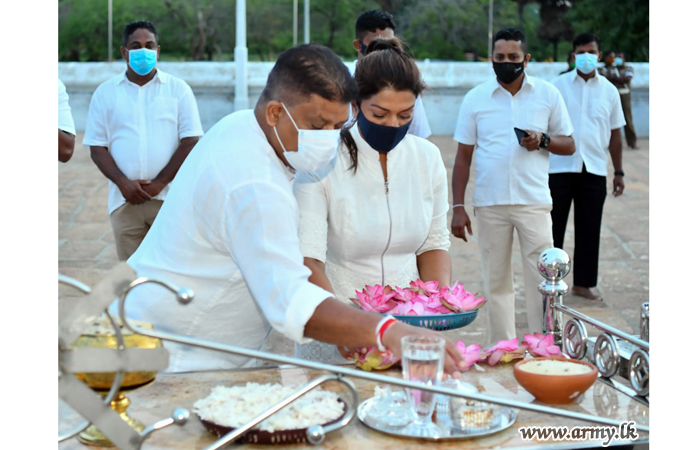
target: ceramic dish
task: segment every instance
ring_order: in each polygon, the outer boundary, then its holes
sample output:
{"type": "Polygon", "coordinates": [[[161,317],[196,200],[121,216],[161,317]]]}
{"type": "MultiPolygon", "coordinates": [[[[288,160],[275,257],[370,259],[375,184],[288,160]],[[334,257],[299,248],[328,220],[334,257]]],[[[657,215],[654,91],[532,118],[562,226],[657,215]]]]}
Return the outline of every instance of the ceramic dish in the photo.
{"type": "MultiPolygon", "coordinates": [[[[514,365],[514,375],[519,384],[541,402],[551,404],[564,404],[572,402],[592,386],[598,376],[598,368],[586,362],[572,359],[533,358],[521,361],[514,365]],[[566,370],[563,364],[576,365],[583,365],[591,370],[584,373],[564,374],[544,374],[523,370],[523,366],[530,364],[536,364],[540,362],[552,362],[566,370]]],[[[577,369],[572,367],[575,372],[577,369]]]]}

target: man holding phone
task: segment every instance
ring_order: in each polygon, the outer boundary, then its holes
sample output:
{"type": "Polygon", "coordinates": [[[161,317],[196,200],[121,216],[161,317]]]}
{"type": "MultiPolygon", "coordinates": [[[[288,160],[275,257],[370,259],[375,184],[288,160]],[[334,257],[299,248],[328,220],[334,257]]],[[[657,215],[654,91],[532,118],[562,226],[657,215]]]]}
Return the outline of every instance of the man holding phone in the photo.
{"type": "Polygon", "coordinates": [[[513,276],[511,264],[514,229],[518,232],[523,266],[525,295],[529,331],[542,331],[542,300],[537,288],[541,280],[536,265],[541,252],[553,246],[551,217],[552,201],[548,184],[549,154],[570,155],[574,153],[573,128],[561,94],[551,83],[525,75],[525,70],[530,59],[525,35],[518,29],[506,29],[498,32],[493,39],[492,62],[496,77],[474,88],[466,94],[461,106],[454,138],[459,144],[452,179],[454,204],[453,208],[452,233],[467,242],[466,232],[472,235],[471,223],[464,200],[472,159],[474,159],[476,180],[472,203],[479,235],[478,241],[487,300],[490,342],[516,337],[513,276]],[[517,128],[526,133],[519,138],[517,128]]]}

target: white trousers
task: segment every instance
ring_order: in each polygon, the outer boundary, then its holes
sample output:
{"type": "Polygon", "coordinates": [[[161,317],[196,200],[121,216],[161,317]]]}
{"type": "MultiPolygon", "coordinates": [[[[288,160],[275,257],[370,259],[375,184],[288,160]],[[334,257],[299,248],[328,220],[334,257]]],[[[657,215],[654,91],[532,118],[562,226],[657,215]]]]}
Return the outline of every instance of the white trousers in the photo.
{"type": "Polygon", "coordinates": [[[493,345],[498,341],[516,337],[515,316],[515,298],[512,265],[513,230],[517,230],[521,251],[524,276],[524,286],[528,326],[528,333],[542,332],[543,301],[537,287],[543,280],[537,269],[537,261],[543,251],[553,247],[551,205],[498,205],[475,208],[475,215],[479,247],[487,301],[486,308],[488,313],[489,345],[493,345]]]}

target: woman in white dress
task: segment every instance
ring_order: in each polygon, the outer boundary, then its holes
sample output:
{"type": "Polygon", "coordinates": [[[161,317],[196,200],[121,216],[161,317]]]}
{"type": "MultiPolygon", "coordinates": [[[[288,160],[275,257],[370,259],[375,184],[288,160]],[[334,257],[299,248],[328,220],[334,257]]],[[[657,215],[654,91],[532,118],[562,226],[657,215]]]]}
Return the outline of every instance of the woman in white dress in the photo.
{"type": "MultiPolygon", "coordinates": [[[[417,278],[427,281],[438,280],[440,287],[449,285],[451,278],[451,263],[448,251],[450,243],[446,217],[449,207],[446,171],[439,149],[427,140],[408,134],[416,97],[426,88],[418,68],[412,58],[403,51],[399,39],[376,39],[368,45],[366,57],[358,62],[355,77],[359,90],[356,121],[352,127],[341,132],[342,144],[335,159],[322,170],[309,174],[298,174],[294,184],[294,193],[298,202],[300,215],[299,232],[304,263],[312,270],[310,281],[334,293],[339,300],[347,301],[366,285],[386,285],[406,287],[417,278]]],[[[296,345],[296,357],[332,363],[346,362],[350,355],[346,351],[327,344],[314,342],[306,345],[296,345]]]]}

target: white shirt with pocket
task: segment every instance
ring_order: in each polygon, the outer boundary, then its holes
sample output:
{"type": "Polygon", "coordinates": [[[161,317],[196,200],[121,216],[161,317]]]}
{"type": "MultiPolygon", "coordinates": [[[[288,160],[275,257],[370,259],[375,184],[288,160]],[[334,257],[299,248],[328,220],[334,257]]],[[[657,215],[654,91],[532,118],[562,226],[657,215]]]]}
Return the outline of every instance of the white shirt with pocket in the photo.
{"type": "Polygon", "coordinates": [[[593,77],[586,81],[574,70],[556,78],[553,83],[561,93],[574,126],[574,138],[576,145],[576,152],[572,155],[550,155],[550,173],[581,173],[585,162],[587,172],[601,176],[607,176],[608,149],[612,130],[621,128],[626,124],[619,94],[617,88],[608,80],[596,71],[593,77]]]}
{"type": "MultiPolygon", "coordinates": [[[[161,287],[145,285],[134,289],[127,300],[127,311],[133,319],[150,321],[160,330],[254,350],[260,350],[272,327],[298,343],[310,342],[304,335],[305,326],[319,304],[333,295],[307,281],[311,272],[303,263],[297,230],[298,211],[291,184],[292,175],[271,147],[251,110],[245,110],[228,115],[211,128],[190,153],[172,183],[170,191],[150,231],[128,263],[141,276],[151,277],[194,290],[194,298],[189,305],[179,305],[173,294],[161,287]]],[[[170,354],[169,372],[226,369],[254,365],[248,358],[165,342],[170,354]]]]}
{"type": "Polygon", "coordinates": [[[552,203],[548,182],[549,152],[545,150],[529,151],[521,146],[514,131],[515,127],[556,136],[571,136],[574,130],[562,97],[557,88],[547,81],[525,75],[521,89],[513,96],[498,83],[496,77],[475,87],[466,94],[460,107],[454,139],[460,143],[475,146],[474,157],[476,179],[472,203],[474,207],[501,205],[544,205],[552,203]]]}
{"type": "MultiPolygon", "coordinates": [[[[90,103],[83,145],[107,147],[117,166],[129,180],[153,180],[167,164],[183,139],[189,137],[202,136],[203,132],[194,94],[186,82],[158,69],[153,79],[142,87],[128,80],[125,72],[101,84],[94,93],[90,103]]],[[[116,184],[110,181],[108,208],[110,214],[126,202],[116,184]]],[[[154,199],[165,200],[169,189],[167,185],[154,199]]]]}
{"type": "Polygon", "coordinates": [[[299,229],[302,255],[325,263],[325,271],[338,299],[346,301],[367,285],[379,284],[406,287],[419,276],[416,257],[425,252],[438,249],[448,250],[450,246],[449,233],[447,228],[448,190],[446,171],[439,149],[427,140],[408,134],[387,156],[388,181],[386,185],[378,153],[364,141],[356,125],[349,131],[358,147],[358,166],[356,174],[350,167],[351,163],[347,148],[342,144],[336,157],[328,167],[311,174],[298,174],[294,183],[294,192],[300,209],[300,222],[299,229]]]}

